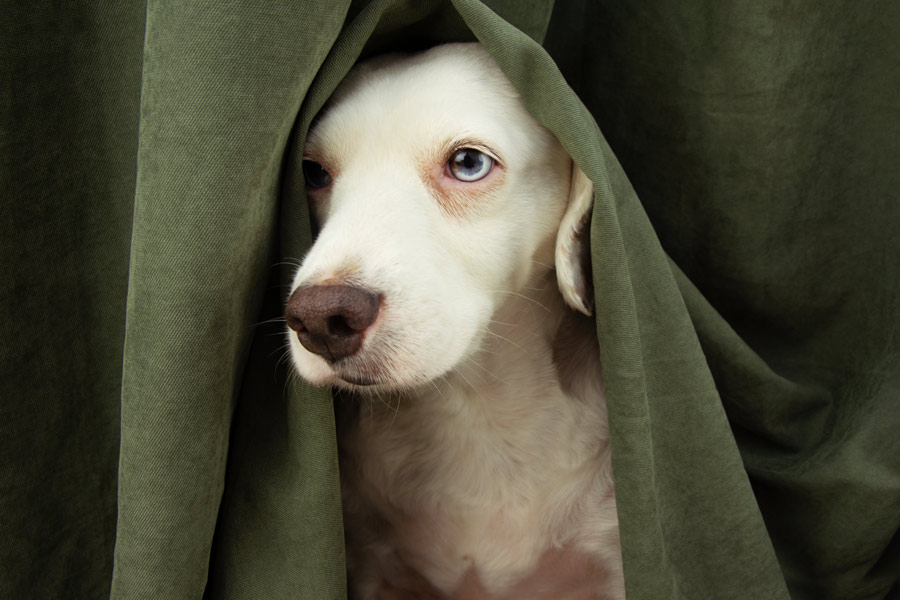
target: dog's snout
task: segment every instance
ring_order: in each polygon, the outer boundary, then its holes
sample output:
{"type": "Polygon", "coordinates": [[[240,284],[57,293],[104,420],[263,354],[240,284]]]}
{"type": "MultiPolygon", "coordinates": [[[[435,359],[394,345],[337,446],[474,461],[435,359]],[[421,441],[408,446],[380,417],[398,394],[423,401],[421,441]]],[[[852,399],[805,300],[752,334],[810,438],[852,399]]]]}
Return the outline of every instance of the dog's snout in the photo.
{"type": "Polygon", "coordinates": [[[332,362],[356,353],[361,347],[365,330],[375,322],[379,308],[379,296],[371,291],[347,285],[317,285],[300,287],[293,292],[287,303],[285,314],[288,326],[295,331],[301,344],[308,350],[332,362]]]}

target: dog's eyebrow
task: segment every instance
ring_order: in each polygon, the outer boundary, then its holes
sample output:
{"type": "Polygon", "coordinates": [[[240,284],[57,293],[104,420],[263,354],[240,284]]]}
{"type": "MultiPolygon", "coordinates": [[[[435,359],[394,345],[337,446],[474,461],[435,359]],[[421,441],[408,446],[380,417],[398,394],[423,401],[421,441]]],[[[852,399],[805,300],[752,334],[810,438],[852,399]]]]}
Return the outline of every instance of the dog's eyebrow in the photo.
{"type": "Polygon", "coordinates": [[[334,167],[332,158],[327,150],[327,145],[323,145],[318,137],[314,135],[310,135],[304,143],[301,158],[304,161],[313,161],[332,168],[334,167]]]}

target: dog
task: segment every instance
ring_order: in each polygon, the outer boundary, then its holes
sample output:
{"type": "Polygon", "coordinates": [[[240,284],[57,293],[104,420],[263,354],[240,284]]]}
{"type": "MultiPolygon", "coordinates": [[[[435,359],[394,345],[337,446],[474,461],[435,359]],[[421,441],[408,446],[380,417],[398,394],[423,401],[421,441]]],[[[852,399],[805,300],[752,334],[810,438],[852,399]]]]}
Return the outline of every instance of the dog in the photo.
{"type": "Polygon", "coordinates": [[[515,89],[481,44],[444,44],[415,55],[388,55],[362,63],[348,74],[311,128],[302,153],[307,196],[320,233],[297,271],[285,311],[291,358],[301,376],[313,384],[335,387],[349,580],[355,599],[415,598],[622,599],[625,595],[605,404],[594,323],[586,241],[594,187],[554,136],[526,111],[515,89]]]}

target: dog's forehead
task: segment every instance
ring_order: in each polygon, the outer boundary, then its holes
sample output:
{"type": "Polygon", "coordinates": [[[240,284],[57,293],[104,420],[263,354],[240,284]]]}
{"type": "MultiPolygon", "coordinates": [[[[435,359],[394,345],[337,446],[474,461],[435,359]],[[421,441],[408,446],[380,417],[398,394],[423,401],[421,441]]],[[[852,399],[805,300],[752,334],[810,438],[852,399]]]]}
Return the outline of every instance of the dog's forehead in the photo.
{"type": "Polygon", "coordinates": [[[516,90],[482,47],[475,45],[451,45],[409,57],[387,57],[359,67],[338,88],[331,104],[309,135],[308,147],[345,154],[372,141],[381,144],[415,146],[428,141],[439,143],[454,139],[473,138],[514,148],[522,142],[522,130],[539,127],[521,104],[516,90]]]}

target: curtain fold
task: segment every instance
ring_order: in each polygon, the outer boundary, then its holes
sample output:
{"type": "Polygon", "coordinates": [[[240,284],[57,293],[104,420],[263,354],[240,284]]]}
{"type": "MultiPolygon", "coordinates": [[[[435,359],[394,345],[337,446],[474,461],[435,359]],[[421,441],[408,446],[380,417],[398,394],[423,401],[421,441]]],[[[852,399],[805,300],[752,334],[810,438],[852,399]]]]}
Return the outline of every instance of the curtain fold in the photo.
{"type": "Polygon", "coordinates": [[[330,394],[299,382],[285,362],[282,308],[293,271],[313,239],[298,154],[311,121],[356,60],[385,51],[412,51],[442,42],[479,40],[489,49],[535,116],[551,129],[596,185],[591,237],[597,325],[608,402],[628,599],[864,600],[900,597],[900,195],[900,7],[892,2],[643,2],[463,0],[241,3],[150,2],[145,5],[4,4],[0,10],[0,257],[0,598],[345,598],[346,594],[337,456],[330,394]]]}
{"type": "Polygon", "coordinates": [[[137,146],[145,9],[137,3],[122,3],[102,9],[86,2],[60,9],[55,4],[4,2],[0,11],[0,598],[100,598],[108,594],[116,525],[116,489],[122,356],[137,146]]]}
{"type": "MultiPolygon", "coordinates": [[[[119,470],[117,539],[111,597],[197,598],[203,594],[222,492],[232,415],[246,368],[248,353],[272,264],[281,166],[299,104],[341,27],[348,6],[331,2],[313,11],[296,11],[293,3],[253,6],[242,3],[150,2],[147,10],[140,129],[122,383],[122,420],[119,470]]],[[[318,493],[309,494],[314,497],[294,499],[298,511],[304,499],[313,503],[306,510],[317,511],[318,493]]],[[[257,401],[256,390],[250,390],[242,402],[257,401]]],[[[322,477],[318,485],[324,489],[331,480],[322,477]]],[[[316,455],[300,463],[315,463],[316,455]]]]}
{"type": "Polygon", "coordinates": [[[894,586],[900,569],[898,477],[900,470],[900,346],[896,335],[900,303],[900,169],[900,36],[900,6],[896,3],[650,2],[634,5],[582,2],[560,3],[546,44],[610,141],[674,266],[676,278],[712,373],[791,593],[798,598],[881,598],[894,586]],[[603,23],[609,35],[596,35],[595,23],[603,23]]]}

